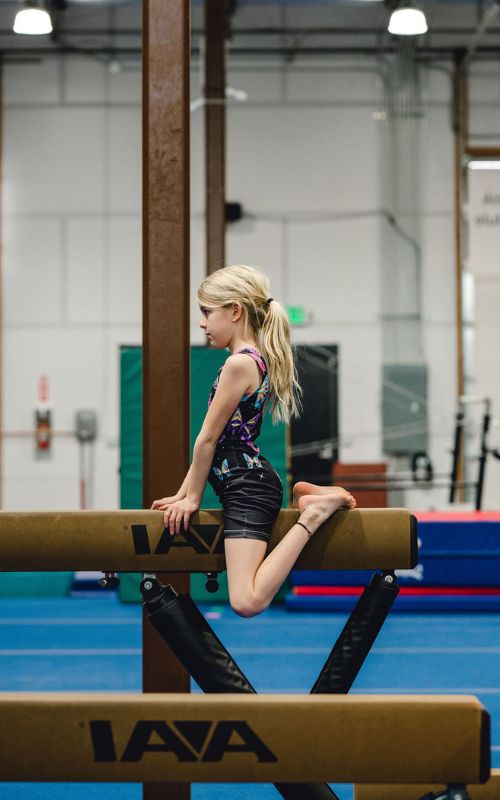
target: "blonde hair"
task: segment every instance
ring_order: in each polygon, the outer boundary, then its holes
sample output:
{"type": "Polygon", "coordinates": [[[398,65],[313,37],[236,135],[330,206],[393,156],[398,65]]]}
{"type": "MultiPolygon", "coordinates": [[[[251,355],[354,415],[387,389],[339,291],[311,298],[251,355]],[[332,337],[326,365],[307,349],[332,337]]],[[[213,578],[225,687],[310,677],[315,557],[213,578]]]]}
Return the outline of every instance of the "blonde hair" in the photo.
{"type": "Polygon", "coordinates": [[[238,301],[243,309],[245,317],[245,335],[248,335],[248,325],[258,344],[267,366],[270,388],[270,392],[266,405],[272,401],[272,418],[274,424],[280,420],[288,424],[292,417],[299,417],[302,409],[301,398],[302,390],[298,381],[290,335],[290,326],[286,310],[280,302],[273,300],[268,306],[264,305],[269,297],[270,280],[266,275],[254,267],[245,265],[236,265],[219,269],[205,278],[199,286],[197,294],[200,305],[214,308],[227,306],[238,301]]]}

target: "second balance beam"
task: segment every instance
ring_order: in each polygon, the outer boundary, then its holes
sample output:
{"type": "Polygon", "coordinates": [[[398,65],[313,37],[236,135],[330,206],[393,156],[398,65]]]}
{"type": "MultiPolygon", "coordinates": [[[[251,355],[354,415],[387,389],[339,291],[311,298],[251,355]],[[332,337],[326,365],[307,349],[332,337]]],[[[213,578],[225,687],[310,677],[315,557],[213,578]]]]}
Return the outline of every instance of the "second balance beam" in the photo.
{"type": "Polygon", "coordinates": [[[345,783],[428,782],[462,784],[485,782],[490,774],[489,716],[476,697],[454,696],[368,695],[346,696],[220,695],[47,693],[28,693],[0,693],[0,739],[2,746],[0,781],[120,781],[167,782],[190,781],[283,782],[330,781],[345,783]]]}
{"type": "MultiPolygon", "coordinates": [[[[66,571],[70,570],[116,572],[219,572],[225,569],[223,542],[223,512],[219,510],[201,510],[191,517],[189,530],[173,537],[163,525],[163,511],[125,510],[121,511],[37,512],[0,512],[0,571],[66,571]]],[[[407,509],[355,509],[337,512],[319,528],[296,562],[296,569],[408,569],[416,566],[417,556],[416,520],[407,509]]],[[[294,508],[281,511],[272,531],[269,551],[276,547],[298,518],[300,512],[294,508]]]]}

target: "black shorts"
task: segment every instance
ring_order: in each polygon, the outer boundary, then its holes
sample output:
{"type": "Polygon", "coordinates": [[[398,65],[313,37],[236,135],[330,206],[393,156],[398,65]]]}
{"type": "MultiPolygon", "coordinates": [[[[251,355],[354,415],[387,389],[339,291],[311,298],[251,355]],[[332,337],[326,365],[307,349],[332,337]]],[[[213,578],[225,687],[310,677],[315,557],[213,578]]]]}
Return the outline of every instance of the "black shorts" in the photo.
{"type": "Polygon", "coordinates": [[[270,536],[271,530],[281,509],[283,498],[283,489],[280,478],[269,462],[261,457],[264,469],[248,469],[241,474],[224,480],[218,495],[223,507],[224,515],[224,538],[243,538],[254,539],[267,542],[270,536]]]}

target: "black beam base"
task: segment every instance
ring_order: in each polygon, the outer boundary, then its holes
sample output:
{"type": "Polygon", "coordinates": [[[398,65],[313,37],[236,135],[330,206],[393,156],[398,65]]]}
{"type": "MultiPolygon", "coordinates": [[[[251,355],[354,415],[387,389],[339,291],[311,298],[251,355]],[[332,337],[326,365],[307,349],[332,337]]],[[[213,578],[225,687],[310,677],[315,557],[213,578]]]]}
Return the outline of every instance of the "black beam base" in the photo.
{"type": "Polygon", "coordinates": [[[390,572],[382,574],[374,574],[358,601],[325,663],[310,693],[348,693],[364,662],[399,592],[394,573],[390,572]]]}
{"type": "MultiPolygon", "coordinates": [[[[148,617],[160,636],[205,693],[256,693],[254,689],[240,669],[189,595],[178,595],[171,586],[164,587],[155,576],[145,575],[140,587],[148,617]]],[[[297,784],[279,783],[274,785],[285,800],[339,800],[327,784],[297,784]]]]}

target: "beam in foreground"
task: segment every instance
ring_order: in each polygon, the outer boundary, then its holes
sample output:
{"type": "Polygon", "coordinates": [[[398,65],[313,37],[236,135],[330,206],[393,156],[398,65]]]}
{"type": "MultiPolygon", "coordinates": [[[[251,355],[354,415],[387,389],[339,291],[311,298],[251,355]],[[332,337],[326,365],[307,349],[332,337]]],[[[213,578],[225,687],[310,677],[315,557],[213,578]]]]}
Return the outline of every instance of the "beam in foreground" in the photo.
{"type": "MultiPolygon", "coordinates": [[[[163,527],[163,512],[146,510],[120,511],[36,512],[0,512],[0,571],[50,571],[89,570],[135,572],[196,572],[223,571],[225,567],[223,548],[223,514],[221,510],[202,510],[191,517],[189,532],[173,537],[163,527]]],[[[308,544],[296,563],[296,569],[403,569],[415,567],[417,556],[416,521],[406,509],[358,509],[338,512],[319,529],[308,544]]],[[[298,510],[286,509],[281,511],[273,529],[269,549],[273,550],[299,516],[298,510]]]]}
{"type": "MultiPolygon", "coordinates": [[[[414,800],[423,796],[427,793],[436,793],[443,789],[443,784],[435,784],[391,785],[382,784],[378,785],[355,785],[354,800],[414,800]]],[[[469,785],[468,790],[473,800],[500,800],[500,770],[492,770],[488,781],[482,785],[469,785]]]]}
{"type": "Polygon", "coordinates": [[[182,781],[404,783],[480,783],[489,777],[489,716],[475,696],[343,696],[265,695],[261,696],[223,695],[134,694],[0,693],[0,739],[2,746],[0,781],[116,781],[173,782],[182,781]]]}

